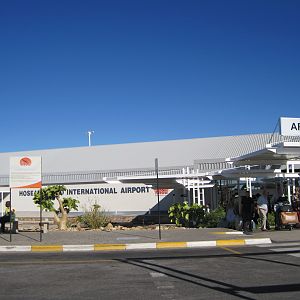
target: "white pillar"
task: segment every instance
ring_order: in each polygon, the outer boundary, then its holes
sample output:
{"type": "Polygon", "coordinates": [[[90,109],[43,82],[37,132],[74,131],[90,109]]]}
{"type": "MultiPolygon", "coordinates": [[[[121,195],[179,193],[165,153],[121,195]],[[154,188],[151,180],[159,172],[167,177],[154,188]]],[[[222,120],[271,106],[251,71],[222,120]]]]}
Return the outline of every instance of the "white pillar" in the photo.
{"type": "Polygon", "coordinates": [[[204,188],[201,189],[202,193],[202,200],[201,198],[203,205],[204,207],[206,205],[205,200],[205,194],[204,190],[205,192],[204,188]]]}
{"type": "Polygon", "coordinates": [[[295,183],[296,179],[294,177],[292,180],[292,184],[293,196],[296,192],[296,187],[295,183]]]}
{"type": "Polygon", "coordinates": [[[249,187],[250,197],[252,197],[252,186],[251,181],[252,183],[252,179],[250,176],[249,181],[249,187]]]}
{"type": "Polygon", "coordinates": [[[291,202],[291,189],[290,184],[290,180],[288,177],[287,181],[288,187],[288,200],[290,204],[291,202]]]}
{"type": "MultiPolygon", "coordinates": [[[[292,192],[294,195],[296,190],[295,183],[295,178],[293,178],[292,181],[292,192]]],[[[292,173],[295,173],[295,165],[296,164],[292,163],[292,173]]]]}
{"type": "MultiPolygon", "coordinates": [[[[287,185],[288,199],[289,203],[291,203],[291,189],[290,184],[290,180],[288,177],[287,181],[288,187],[287,185]]],[[[287,174],[290,173],[289,170],[289,164],[288,161],[286,166],[287,170],[287,174]]]]}
{"type": "Polygon", "coordinates": [[[196,188],[195,179],[193,179],[193,203],[196,203],[196,188]]]}

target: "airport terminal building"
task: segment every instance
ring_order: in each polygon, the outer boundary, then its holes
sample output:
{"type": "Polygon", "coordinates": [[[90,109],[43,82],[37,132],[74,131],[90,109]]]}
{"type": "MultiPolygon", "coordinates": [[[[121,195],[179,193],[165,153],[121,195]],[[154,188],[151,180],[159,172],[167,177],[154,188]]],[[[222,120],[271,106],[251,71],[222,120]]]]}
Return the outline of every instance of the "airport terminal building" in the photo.
{"type": "MultiPolygon", "coordinates": [[[[3,211],[3,203],[10,198],[9,180],[10,168],[10,157],[42,156],[42,186],[61,184],[67,188],[65,195],[80,200],[79,211],[83,211],[90,205],[96,202],[104,209],[111,214],[127,214],[136,215],[148,213],[153,214],[157,211],[157,202],[159,197],[161,210],[166,211],[173,203],[186,200],[192,203],[207,205],[212,209],[216,207],[222,197],[227,197],[228,190],[243,186],[251,190],[257,185],[278,180],[287,183],[289,194],[299,185],[300,153],[300,138],[282,136],[277,133],[273,134],[268,133],[230,136],[136,143],[42,150],[0,153],[0,198],[3,211]],[[158,159],[158,182],[155,166],[155,159],[158,159]]],[[[32,201],[34,189],[11,189],[12,206],[16,209],[18,216],[39,215],[38,209],[32,201]]]]}

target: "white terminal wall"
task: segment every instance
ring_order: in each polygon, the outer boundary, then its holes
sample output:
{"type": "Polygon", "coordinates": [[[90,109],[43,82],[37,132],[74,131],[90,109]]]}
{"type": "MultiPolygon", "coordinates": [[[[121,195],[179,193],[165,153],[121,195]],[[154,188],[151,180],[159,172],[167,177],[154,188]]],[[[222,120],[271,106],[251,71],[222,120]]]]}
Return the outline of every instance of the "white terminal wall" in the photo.
{"type": "MultiPolygon", "coordinates": [[[[153,189],[142,184],[82,184],[77,185],[64,185],[68,189],[62,197],[71,197],[80,201],[78,208],[78,213],[82,212],[91,207],[92,204],[97,203],[107,212],[112,214],[117,213],[139,212],[144,213],[150,210],[157,211],[157,195],[153,189]],[[87,191],[94,191],[88,195],[87,191]],[[69,193],[73,191],[73,195],[69,193]]],[[[18,217],[27,216],[39,216],[39,208],[33,203],[33,194],[36,189],[12,189],[12,207],[16,209],[16,214],[18,217]]],[[[174,201],[180,201],[180,192],[169,189],[167,190],[163,190],[160,196],[160,210],[167,210],[174,201]],[[174,192],[176,196],[172,196],[174,192]]],[[[53,214],[42,213],[45,215],[51,215],[53,214]]]]}

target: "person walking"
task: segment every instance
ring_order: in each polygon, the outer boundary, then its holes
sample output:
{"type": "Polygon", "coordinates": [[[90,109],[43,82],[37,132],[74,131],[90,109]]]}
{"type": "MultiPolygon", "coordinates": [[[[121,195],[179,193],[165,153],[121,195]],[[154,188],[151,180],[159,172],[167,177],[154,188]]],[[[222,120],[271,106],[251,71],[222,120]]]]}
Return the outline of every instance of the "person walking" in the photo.
{"type": "Polygon", "coordinates": [[[258,198],[257,203],[258,210],[262,225],[261,228],[262,231],[266,231],[268,229],[266,228],[267,222],[268,204],[268,194],[266,190],[263,190],[262,195],[258,198]]]}

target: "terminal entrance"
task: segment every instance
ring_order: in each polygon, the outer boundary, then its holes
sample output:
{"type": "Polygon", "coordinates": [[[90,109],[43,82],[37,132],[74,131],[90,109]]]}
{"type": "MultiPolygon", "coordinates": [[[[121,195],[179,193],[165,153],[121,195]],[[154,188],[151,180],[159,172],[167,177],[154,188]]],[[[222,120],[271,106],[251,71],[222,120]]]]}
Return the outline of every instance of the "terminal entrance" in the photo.
{"type": "Polygon", "coordinates": [[[189,205],[195,204],[203,206],[210,205],[212,204],[211,193],[207,191],[211,191],[214,186],[214,183],[209,179],[205,177],[200,177],[194,176],[196,177],[188,177],[182,180],[182,183],[185,189],[186,193],[186,200],[188,201],[189,205]]]}

